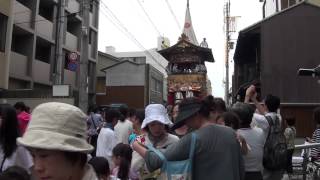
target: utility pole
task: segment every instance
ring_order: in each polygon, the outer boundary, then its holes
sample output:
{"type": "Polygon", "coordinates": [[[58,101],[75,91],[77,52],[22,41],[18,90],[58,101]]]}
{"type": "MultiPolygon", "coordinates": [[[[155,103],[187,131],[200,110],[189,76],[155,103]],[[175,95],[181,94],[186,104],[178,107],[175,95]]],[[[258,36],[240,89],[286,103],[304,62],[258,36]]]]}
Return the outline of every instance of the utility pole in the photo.
{"type": "Polygon", "coordinates": [[[227,105],[228,105],[232,102],[230,102],[229,81],[229,53],[231,49],[233,49],[234,42],[232,42],[231,35],[232,33],[236,32],[236,18],[238,18],[241,16],[230,16],[230,0],[227,0],[224,7],[224,29],[226,38],[225,49],[225,65],[226,69],[225,80],[225,100],[227,105]]]}
{"type": "Polygon", "coordinates": [[[79,96],[78,94],[79,102],[79,108],[82,109],[85,113],[88,109],[88,60],[89,54],[88,56],[89,44],[89,12],[91,0],[82,0],[82,7],[81,5],[82,10],[81,11],[83,20],[82,21],[81,40],[80,49],[81,49],[79,74],[78,74],[79,79],[78,84],[79,82],[79,96]]]}
{"type": "Polygon", "coordinates": [[[54,84],[62,84],[62,77],[63,65],[62,52],[62,48],[64,33],[64,27],[65,9],[64,11],[65,4],[65,0],[59,0],[58,3],[58,9],[56,21],[55,43],[55,56],[54,61],[55,59],[54,66],[54,84]]]}
{"type": "Polygon", "coordinates": [[[224,11],[224,15],[225,21],[224,19],[225,25],[226,40],[225,47],[225,65],[226,69],[225,86],[225,100],[227,105],[229,105],[230,101],[229,103],[229,50],[230,32],[229,28],[230,26],[230,0],[227,1],[229,2],[226,2],[224,11]]]}

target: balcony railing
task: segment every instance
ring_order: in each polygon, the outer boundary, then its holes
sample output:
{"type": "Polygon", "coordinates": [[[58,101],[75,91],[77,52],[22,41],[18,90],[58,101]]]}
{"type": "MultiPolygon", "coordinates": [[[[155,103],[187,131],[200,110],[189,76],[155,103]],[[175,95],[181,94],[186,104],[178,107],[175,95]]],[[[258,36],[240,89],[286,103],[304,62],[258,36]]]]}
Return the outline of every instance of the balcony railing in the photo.
{"type": "Polygon", "coordinates": [[[35,82],[37,82],[45,84],[50,84],[50,64],[37,60],[34,60],[33,63],[33,77],[35,82]]]}
{"type": "Polygon", "coordinates": [[[69,49],[75,51],[79,50],[78,49],[78,38],[74,35],[68,32],[66,33],[66,37],[65,46],[69,49]]]}
{"type": "Polygon", "coordinates": [[[22,27],[32,28],[31,27],[31,21],[32,11],[28,8],[22,4],[17,1],[15,1],[14,6],[14,23],[19,26],[22,27]]]}
{"type": "Polygon", "coordinates": [[[76,13],[80,11],[80,3],[78,1],[74,0],[70,0],[68,1],[67,10],[71,13],[76,13]]]}
{"type": "Polygon", "coordinates": [[[96,28],[97,28],[97,19],[93,13],[89,13],[90,26],[96,28]]]}
{"type": "Polygon", "coordinates": [[[37,15],[36,25],[36,29],[39,34],[47,38],[52,39],[53,35],[53,23],[50,21],[39,15],[37,15]]]}
{"type": "Polygon", "coordinates": [[[10,70],[9,72],[14,76],[23,77],[28,76],[28,57],[18,53],[12,51],[11,54],[10,66],[10,70]]]}

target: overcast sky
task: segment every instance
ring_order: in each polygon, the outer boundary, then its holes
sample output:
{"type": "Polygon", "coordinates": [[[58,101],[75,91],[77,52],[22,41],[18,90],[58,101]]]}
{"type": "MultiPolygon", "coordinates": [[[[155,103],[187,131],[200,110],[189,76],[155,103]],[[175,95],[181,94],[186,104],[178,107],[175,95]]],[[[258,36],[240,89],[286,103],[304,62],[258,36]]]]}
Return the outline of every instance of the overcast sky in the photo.
{"type": "MultiPolygon", "coordinates": [[[[123,27],[125,27],[144,48],[148,49],[157,47],[157,37],[160,35],[150,22],[139,5],[138,1],[140,2],[162,36],[168,37],[172,46],[176,43],[182,31],[178,26],[166,3],[166,0],[101,0],[99,25],[99,51],[105,51],[105,46],[114,46],[117,52],[130,51],[141,51],[142,49],[120,30],[119,25],[111,22],[112,18],[106,6],[113,12],[117,19],[121,21],[123,27]]],[[[199,44],[205,36],[210,48],[212,48],[213,55],[215,59],[215,63],[207,63],[208,71],[208,75],[212,82],[213,96],[224,97],[224,86],[223,82],[225,75],[224,59],[225,53],[225,38],[223,30],[223,9],[225,2],[224,0],[190,0],[190,11],[193,25],[199,44]]],[[[242,16],[238,19],[237,28],[240,30],[262,19],[262,4],[257,0],[231,0],[231,16],[242,16]]],[[[179,27],[183,27],[186,7],[186,0],[168,0],[179,23],[179,27]]],[[[233,39],[237,38],[238,33],[234,33],[233,39]]],[[[230,60],[232,60],[233,52],[230,52],[230,60]]],[[[230,76],[233,73],[231,68],[230,76]]]]}

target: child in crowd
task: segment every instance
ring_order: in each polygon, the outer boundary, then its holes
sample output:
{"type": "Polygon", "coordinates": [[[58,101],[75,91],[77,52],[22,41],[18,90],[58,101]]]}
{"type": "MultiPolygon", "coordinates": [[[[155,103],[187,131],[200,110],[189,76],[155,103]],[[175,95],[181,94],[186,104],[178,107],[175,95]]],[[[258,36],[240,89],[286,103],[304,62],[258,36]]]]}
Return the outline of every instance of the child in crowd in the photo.
{"type": "Polygon", "coordinates": [[[113,152],[112,150],[113,155],[112,159],[115,167],[112,171],[112,175],[111,178],[118,178],[122,180],[138,180],[138,177],[134,175],[134,174],[130,172],[130,169],[132,157],[132,152],[133,152],[130,146],[126,144],[120,143],[114,147],[113,152]]]}
{"type": "Polygon", "coordinates": [[[293,117],[288,117],[287,119],[286,117],[287,127],[285,130],[284,134],[286,138],[288,152],[287,150],[287,168],[286,170],[288,174],[292,174],[293,171],[292,166],[292,157],[294,150],[295,145],[294,142],[296,135],[296,130],[294,124],[295,126],[295,118],[293,117]]]}
{"type": "Polygon", "coordinates": [[[133,128],[133,132],[129,137],[129,144],[131,144],[136,138],[138,136],[142,134],[143,134],[143,130],[141,128],[142,123],[145,118],[145,113],[144,109],[140,109],[142,110],[137,110],[135,113],[135,115],[133,119],[132,118],[133,128]]]}
{"type": "Polygon", "coordinates": [[[93,166],[94,169],[99,179],[100,180],[109,180],[110,172],[109,164],[107,159],[103,157],[93,157],[88,163],[93,166]]]}

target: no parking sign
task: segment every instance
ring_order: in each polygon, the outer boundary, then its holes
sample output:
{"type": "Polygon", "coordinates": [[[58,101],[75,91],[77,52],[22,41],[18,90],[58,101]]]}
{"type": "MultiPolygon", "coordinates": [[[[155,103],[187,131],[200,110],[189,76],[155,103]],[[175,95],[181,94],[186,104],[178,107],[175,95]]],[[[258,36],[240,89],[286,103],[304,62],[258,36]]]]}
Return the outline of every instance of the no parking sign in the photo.
{"type": "Polygon", "coordinates": [[[76,71],[78,67],[78,61],[77,61],[79,56],[78,55],[76,52],[72,52],[68,54],[68,58],[69,62],[68,65],[68,69],[71,71],[76,71]]]}

